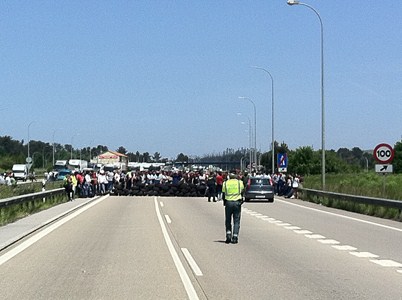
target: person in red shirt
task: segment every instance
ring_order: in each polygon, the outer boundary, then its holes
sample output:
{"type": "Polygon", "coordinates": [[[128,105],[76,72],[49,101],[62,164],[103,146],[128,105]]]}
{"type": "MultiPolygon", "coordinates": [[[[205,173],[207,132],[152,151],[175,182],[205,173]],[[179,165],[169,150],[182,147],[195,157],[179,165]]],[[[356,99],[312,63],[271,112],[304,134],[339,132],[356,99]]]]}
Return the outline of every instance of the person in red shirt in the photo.
{"type": "Polygon", "coordinates": [[[222,200],[222,188],[223,182],[224,180],[221,172],[218,172],[216,178],[216,187],[217,199],[218,201],[222,200]]]}

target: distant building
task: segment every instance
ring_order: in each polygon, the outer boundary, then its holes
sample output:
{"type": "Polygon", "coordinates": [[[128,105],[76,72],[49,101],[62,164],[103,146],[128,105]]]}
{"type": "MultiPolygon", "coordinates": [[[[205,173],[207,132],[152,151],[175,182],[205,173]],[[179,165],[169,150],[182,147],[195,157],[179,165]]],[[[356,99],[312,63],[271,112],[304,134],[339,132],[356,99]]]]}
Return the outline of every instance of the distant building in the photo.
{"type": "Polygon", "coordinates": [[[128,161],[128,156],[125,155],[114,151],[108,151],[102,154],[101,154],[95,159],[97,164],[100,164],[104,166],[109,166],[113,165],[114,167],[120,169],[125,170],[127,169],[128,161]]]}

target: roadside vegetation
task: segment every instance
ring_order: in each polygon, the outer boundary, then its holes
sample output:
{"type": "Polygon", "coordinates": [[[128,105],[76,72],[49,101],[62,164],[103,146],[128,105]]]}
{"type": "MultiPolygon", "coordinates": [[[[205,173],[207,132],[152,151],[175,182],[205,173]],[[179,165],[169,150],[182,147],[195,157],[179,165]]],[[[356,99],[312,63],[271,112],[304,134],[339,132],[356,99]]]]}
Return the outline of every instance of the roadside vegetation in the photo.
{"type": "MultiPolygon", "coordinates": [[[[30,182],[22,184],[20,184],[12,186],[0,185],[0,200],[2,199],[14,197],[16,196],[28,194],[40,192],[42,191],[42,184],[40,180],[38,181],[30,182]]],[[[47,191],[55,189],[63,187],[62,186],[62,182],[60,181],[55,181],[53,182],[47,182],[45,188],[47,191]]]]}
{"type": "MultiPolygon", "coordinates": [[[[347,174],[330,174],[326,176],[326,190],[330,192],[379,198],[402,201],[402,174],[383,175],[370,172],[371,173],[347,174]]],[[[397,221],[402,221],[402,211],[398,209],[358,203],[330,198],[331,197],[305,197],[301,192],[301,198],[306,201],[312,202],[326,206],[349,211],[372,216],[389,219],[397,221]]],[[[321,190],[321,176],[317,175],[304,177],[303,188],[321,190]]]]}
{"type": "MultiPolygon", "coordinates": [[[[360,172],[362,173],[342,174],[326,174],[326,190],[333,192],[347,194],[389,199],[396,200],[402,200],[402,174],[391,174],[385,175],[372,172],[360,172]]],[[[312,175],[304,177],[303,187],[311,189],[321,190],[321,175],[312,175]]]]}

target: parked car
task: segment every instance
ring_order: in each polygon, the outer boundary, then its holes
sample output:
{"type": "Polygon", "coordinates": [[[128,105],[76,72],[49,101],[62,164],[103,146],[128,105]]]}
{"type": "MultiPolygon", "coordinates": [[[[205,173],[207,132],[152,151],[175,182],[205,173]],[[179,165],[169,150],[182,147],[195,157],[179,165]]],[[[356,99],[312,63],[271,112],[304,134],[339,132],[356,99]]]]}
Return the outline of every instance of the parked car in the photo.
{"type": "Polygon", "coordinates": [[[65,170],[60,170],[57,174],[56,180],[64,180],[64,178],[72,173],[72,171],[68,169],[63,169],[65,170]]]}
{"type": "Polygon", "coordinates": [[[270,179],[266,177],[252,177],[248,179],[247,185],[245,188],[245,193],[244,197],[246,202],[247,202],[253,199],[260,200],[268,200],[268,202],[274,202],[274,188],[272,184],[270,179]]]}

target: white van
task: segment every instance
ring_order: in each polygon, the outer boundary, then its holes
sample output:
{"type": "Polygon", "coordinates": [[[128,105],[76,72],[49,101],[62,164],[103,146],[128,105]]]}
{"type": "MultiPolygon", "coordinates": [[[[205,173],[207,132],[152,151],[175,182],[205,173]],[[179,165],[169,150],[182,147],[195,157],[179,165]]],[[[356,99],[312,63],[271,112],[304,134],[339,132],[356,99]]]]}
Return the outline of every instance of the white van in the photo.
{"type": "Polygon", "coordinates": [[[28,170],[27,165],[23,164],[14,164],[12,168],[12,170],[15,180],[23,180],[24,182],[27,180],[28,176],[28,170]]]}

